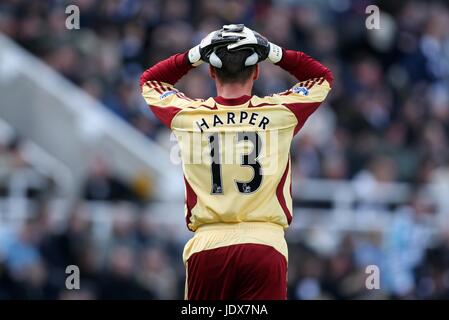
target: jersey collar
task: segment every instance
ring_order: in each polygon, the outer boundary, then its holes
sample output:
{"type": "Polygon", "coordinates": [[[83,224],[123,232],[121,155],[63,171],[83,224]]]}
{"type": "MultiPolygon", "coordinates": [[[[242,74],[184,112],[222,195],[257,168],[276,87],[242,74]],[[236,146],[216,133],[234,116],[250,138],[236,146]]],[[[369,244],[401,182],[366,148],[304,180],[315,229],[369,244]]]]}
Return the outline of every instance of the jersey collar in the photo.
{"type": "Polygon", "coordinates": [[[216,102],[222,105],[232,106],[244,104],[245,103],[251,99],[251,96],[247,95],[245,95],[235,98],[225,98],[220,96],[214,97],[215,102],[216,102]]]}

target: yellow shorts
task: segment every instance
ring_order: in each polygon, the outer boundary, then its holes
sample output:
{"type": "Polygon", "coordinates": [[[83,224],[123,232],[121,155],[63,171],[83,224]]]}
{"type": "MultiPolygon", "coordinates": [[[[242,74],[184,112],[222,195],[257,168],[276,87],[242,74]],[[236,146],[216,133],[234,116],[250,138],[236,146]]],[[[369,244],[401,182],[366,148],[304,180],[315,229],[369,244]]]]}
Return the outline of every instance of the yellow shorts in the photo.
{"type": "Polygon", "coordinates": [[[259,244],[271,246],[284,255],[288,262],[288,251],[285,237],[284,228],[280,225],[267,222],[242,222],[240,223],[220,223],[208,224],[201,226],[195,231],[195,235],[188,241],[184,248],[183,257],[184,265],[191,255],[198,252],[211,249],[239,244],[247,244],[245,243],[259,244]]]}

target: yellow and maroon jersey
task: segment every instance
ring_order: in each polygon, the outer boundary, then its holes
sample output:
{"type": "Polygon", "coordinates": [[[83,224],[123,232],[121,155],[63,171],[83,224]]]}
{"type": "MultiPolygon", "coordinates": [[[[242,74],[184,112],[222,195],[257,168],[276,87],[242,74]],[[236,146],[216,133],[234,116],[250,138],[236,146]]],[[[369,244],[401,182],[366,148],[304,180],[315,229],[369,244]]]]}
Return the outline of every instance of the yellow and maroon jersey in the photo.
{"type": "Polygon", "coordinates": [[[301,52],[284,50],[282,60],[277,64],[292,74],[300,81],[287,91],[263,97],[255,96],[244,96],[233,99],[218,97],[203,99],[191,99],[173,86],[191,68],[184,54],[179,54],[157,64],[143,73],[141,79],[142,95],[156,116],[176,135],[181,152],[186,192],[185,216],[188,228],[193,231],[204,224],[250,222],[268,222],[287,228],[292,219],[290,145],[293,137],[301,128],[307,119],[325,99],[332,86],[332,75],[330,71],[315,60],[301,52]]]}

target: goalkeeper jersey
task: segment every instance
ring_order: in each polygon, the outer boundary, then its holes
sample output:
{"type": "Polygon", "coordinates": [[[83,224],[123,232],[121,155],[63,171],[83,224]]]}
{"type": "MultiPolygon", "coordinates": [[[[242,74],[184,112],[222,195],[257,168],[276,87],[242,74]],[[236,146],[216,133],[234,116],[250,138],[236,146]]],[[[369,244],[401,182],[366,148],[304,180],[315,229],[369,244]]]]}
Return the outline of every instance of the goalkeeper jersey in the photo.
{"type": "Polygon", "coordinates": [[[250,222],[270,222],[286,228],[292,220],[291,171],[290,148],[292,139],[299,131],[307,119],[325,99],[332,86],[332,73],[317,61],[301,52],[289,50],[283,50],[283,57],[278,65],[298,78],[298,83],[287,91],[266,96],[243,96],[233,99],[227,99],[219,96],[206,99],[192,99],[175,88],[174,84],[192,68],[189,63],[185,53],[175,55],[159,63],[145,71],[140,80],[142,95],[154,113],[176,136],[180,150],[186,191],[185,216],[188,228],[193,231],[204,224],[250,222]]]}

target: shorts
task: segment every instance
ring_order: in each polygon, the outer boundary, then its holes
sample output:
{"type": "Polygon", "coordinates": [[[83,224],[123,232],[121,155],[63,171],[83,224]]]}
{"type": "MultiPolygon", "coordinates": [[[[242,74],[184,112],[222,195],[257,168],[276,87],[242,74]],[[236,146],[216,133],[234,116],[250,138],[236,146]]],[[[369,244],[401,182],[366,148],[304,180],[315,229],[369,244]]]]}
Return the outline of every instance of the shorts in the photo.
{"type": "Polygon", "coordinates": [[[257,223],[217,224],[207,225],[199,228],[192,239],[187,243],[184,252],[186,271],[186,299],[193,300],[285,300],[287,296],[287,248],[282,227],[274,224],[258,222],[257,223]]]}

